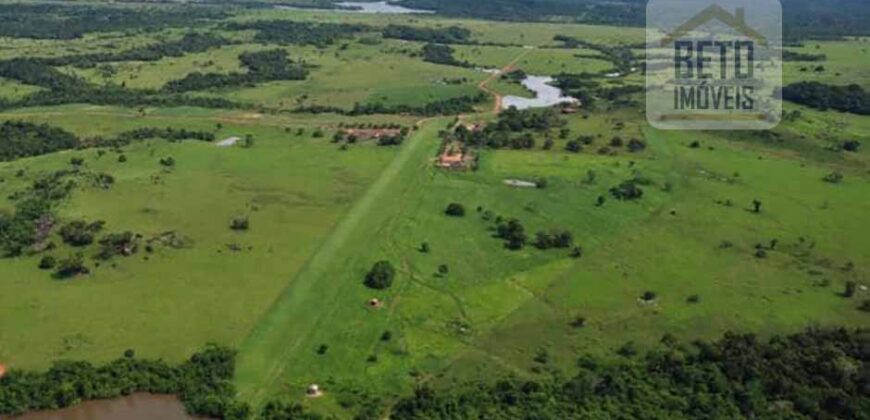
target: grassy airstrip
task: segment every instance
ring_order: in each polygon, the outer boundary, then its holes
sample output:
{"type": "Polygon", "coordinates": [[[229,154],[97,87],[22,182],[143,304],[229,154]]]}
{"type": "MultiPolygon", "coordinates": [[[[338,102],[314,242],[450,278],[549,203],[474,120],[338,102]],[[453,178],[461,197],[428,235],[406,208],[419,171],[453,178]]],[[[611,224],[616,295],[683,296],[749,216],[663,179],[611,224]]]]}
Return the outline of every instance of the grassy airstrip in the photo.
{"type": "MultiPolygon", "coordinates": [[[[387,39],[370,46],[351,39],[348,48],[281,47],[314,66],[309,79],[198,92],[276,111],[108,107],[76,105],[10,110],[0,114],[0,120],[23,120],[59,126],[81,137],[109,136],[138,127],[171,127],[214,132],[218,139],[252,134],[255,146],[222,148],[206,142],[149,140],[123,147],[126,164],[111,149],[84,149],[0,163],[0,210],[13,206],[8,196],[32,184],[38,175],[70,167],[70,158],[84,158],[84,169],[114,175],[115,185],[108,191],[80,184],[57,212],[64,219],[105,220],[107,232],[129,230],[151,237],[173,231],[187,239],[187,246],[134,256],[95,268],[91,275],[62,282],[37,269],[39,255],[0,260],[0,362],[16,367],[42,370],[58,359],[108,360],[133,347],[140,356],[180,361],[211,341],[239,349],[237,380],[241,400],[258,403],[274,397],[301,402],[322,412],[344,417],[367,397],[394,398],[423,383],[443,387],[474,378],[535,377],[553,371],[572,372],[578,354],[589,352],[608,357],[627,341],[648,348],[668,332],[684,340],[716,337],[729,330],[771,334],[829,325],[862,326],[868,321],[855,307],[868,293],[847,300],[839,295],[846,281],[867,282],[870,202],[870,118],[787,105],[786,112],[800,111],[765,138],[750,133],[666,132],[648,128],[640,106],[591,109],[565,117],[572,136],[591,135],[595,141],[579,154],[565,151],[566,139],[555,138],[554,148],[526,150],[482,150],[479,170],[452,173],[434,168],[440,131],[453,125],[454,117],[425,118],[394,115],[354,117],[289,113],[297,105],[351,106],[370,102],[413,105],[476,93],[487,74],[472,69],[431,64],[402,52],[422,44],[387,39]],[[585,251],[580,259],[569,258],[566,250],[506,250],[484,213],[520,218],[529,233],[557,228],[569,229],[585,251]],[[402,146],[389,148],[362,141],[343,151],[330,139],[341,123],[394,123],[419,127],[402,146]],[[389,291],[372,291],[361,282],[375,260],[391,260],[399,274],[389,291]],[[636,176],[647,180],[642,201],[621,202],[609,196],[608,189],[636,176]],[[595,153],[615,136],[644,138],[647,150],[611,156],[595,153]],[[547,189],[515,189],[504,185],[504,179],[548,179],[547,189]],[[863,142],[860,152],[847,154],[828,150],[848,138],[863,142]],[[248,215],[252,227],[244,233],[229,230],[230,219],[248,215]],[[453,201],[465,205],[465,218],[447,218],[443,208],[453,201]],[[316,382],[325,389],[325,398],[303,399],[305,387],[316,382]],[[765,259],[756,257],[756,245],[778,241],[765,259]],[[172,170],[163,169],[157,161],[170,155],[177,163],[172,170]],[[839,185],[821,181],[833,171],[844,175],[839,185]],[[658,295],[652,304],[638,299],[646,290],[658,295]],[[532,360],[543,352],[550,358],[545,368],[532,360]],[[764,202],[761,213],[750,212],[753,199],[764,202]],[[379,298],[385,305],[375,310],[366,303],[379,298]],[[579,316],[587,321],[581,329],[571,325],[579,316]],[[418,251],[422,242],[430,243],[431,253],[418,251]],[[445,84],[444,79],[465,79],[461,84],[445,84]]],[[[532,74],[607,71],[613,65],[586,49],[523,48],[553,46],[553,35],[562,34],[608,45],[641,43],[643,30],[581,25],[505,23],[414,16],[415,26],[468,26],[478,41],[518,44],[512,47],[456,46],[457,58],[497,69],[521,57],[515,67],[532,74]]],[[[153,89],[195,71],[228,72],[238,69],[237,54],[265,47],[240,34],[241,43],[202,53],[144,63],[110,63],[115,72],[105,76],[97,69],[60,69],[98,83],[153,89]]],[[[853,81],[867,87],[867,65],[847,57],[867,42],[851,40],[802,47],[827,54],[823,75],[807,75],[796,62],[786,65],[786,80],[853,81]]],[[[276,19],[408,24],[406,17],[272,10],[245,11],[235,20],[276,19]]],[[[0,57],[28,52],[47,56],[59,53],[60,41],[20,42],[0,51],[0,57]]],[[[102,34],[95,50],[126,38],[127,46],[147,44],[154,35],[102,34]]],[[[500,94],[530,95],[521,86],[497,80],[489,87],[500,94]]],[[[0,97],[12,97],[34,87],[0,80],[0,97]]],[[[641,77],[634,73],[624,82],[637,85],[641,77]]],[[[69,41],[72,48],[86,48],[86,41],[69,41]]],[[[465,117],[492,121],[492,114],[465,117]]],[[[61,245],[58,256],[73,252],[61,245]]]]}

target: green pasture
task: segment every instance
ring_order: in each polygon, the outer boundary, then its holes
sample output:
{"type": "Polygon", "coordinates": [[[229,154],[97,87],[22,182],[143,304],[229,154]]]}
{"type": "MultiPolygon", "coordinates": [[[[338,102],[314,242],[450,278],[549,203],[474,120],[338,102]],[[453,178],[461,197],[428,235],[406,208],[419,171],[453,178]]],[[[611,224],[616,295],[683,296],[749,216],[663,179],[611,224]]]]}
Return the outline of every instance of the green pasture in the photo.
{"type": "MultiPolygon", "coordinates": [[[[79,112],[50,120],[84,136],[93,132],[75,128],[90,125],[103,134],[144,126],[213,130],[219,121],[218,139],[253,134],[256,143],[254,148],[221,148],[206,142],[169,143],[158,139],[124,147],[127,163],[118,163],[118,154],[110,151],[101,156],[93,149],[61,153],[0,164],[0,194],[5,197],[29,185],[40,174],[69,166],[70,157],[82,157],[87,171],[110,173],[116,181],[110,190],[98,189],[83,181],[57,211],[61,219],[105,220],[105,232],[133,231],[149,238],[173,231],[188,239],[190,246],[178,250],[160,246],[152,255],[141,251],[133,257],[118,258],[97,268],[89,261],[93,274],[63,282],[36,268],[41,256],[4,260],[0,304],[0,360],[19,368],[43,368],[58,358],[108,360],[133,347],[141,356],[180,360],[211,342],[237,345],[349,207],[394,154],[391,149],[362,144],[343,152],[326,137],[314,140],[310,125],[303,136],[284,130],[281,124],[243,123],[215,116],[209,120],[169,116],[137,117],[106,110],[106,114],[79,112]],[[239,215],[249,216],[252,228],[243,234],[229,230],[230,218],[239,215]],[[175,169],[165,171],[157,161],[170,155],[176,162],[175,169]],[[235,243],[238,253],[228,249],[235,243]]],[[[48,254],[63,258],[75,251],[62,244],[48,254]]],[[[87,257],[96,253],[95,246],[82,250],[87,257]]],[[[21,114],[5,114],[3,118],[21,118],[21,114]]]]}
{"type": "Polygon", "coordinates": [[[290,54],[303,57],[306,62],[314,66],[308,78],[303,81],[283,81],[264,83],[254,87],[245,87],[201,94],[218,96],[255,105],[291,109],[300,105],[311,106],[316,105],[349,108],[358,103],[382,102],[389,104],[422,104],[476,93],[474,86],[485,78],[486,74],[463,68],[433,64],[409,55],[419,51],[421,44],[401,42],[386,42],[372,46],[357,44],[347,51],[340,51],[340,45],[326,49],[306,48],[290,48],[290,54]],[[445,86],[444,79],[466,79],[467,83],[445,86]]]}
{"type": "Polygon", "coordinates": [[[817,55],[822,54],[826,56],[826,60],[809,62],[785,62],[784,67],[784,78],[786,83],[807,80],[836,85],[858,84],[866,88],[870,87],[870,39],[860,38],[840,41],[806,41],[800,48],[789,48],[789,50],[799,53],[817,55]],[[820,65],[824,68],[816,70],[820,65]]]}

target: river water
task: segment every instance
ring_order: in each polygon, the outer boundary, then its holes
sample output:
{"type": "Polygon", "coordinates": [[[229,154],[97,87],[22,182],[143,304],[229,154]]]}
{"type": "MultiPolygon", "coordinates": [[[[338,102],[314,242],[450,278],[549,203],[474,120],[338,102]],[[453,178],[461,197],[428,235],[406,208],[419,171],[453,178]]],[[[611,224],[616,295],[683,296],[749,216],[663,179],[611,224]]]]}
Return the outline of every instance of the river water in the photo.
{"type": "Polygon", "coordinates": [[[433,11],[414,9],[396,5],[389,4],[387,1],[381,1],[379,2],[341,2],[336,4],[343,7],[349,7],[355,9],[350,11],[361,13],[373,13],[396,14],[425,13],[433,13],[433,11]]]}
{"type": "Polygon", "coordinates": [[[290,6],[275,6],[279,9],[292,10],[309,10],[313,11],[355,13],[378,14],[407,14],[420,13],[425,14],[434,13],[434,11],[409,8],[397,5],[390,4],[386,1],[380,1],[376,2],[341,2],[334,4],[343,8],[329,9],[307,8],[301,8],[290,6]]]}
{"type": "Polygon", "coordinates": [[[505,109],[513,106],[520,110],[524,109],[548,107],[565,103],[580,103],[577,99],[571,97],[563,96],[560,89],[549,84],[555,79],[548,76],[529,76],[522,81],[523,86],[535,93],[535,98],[526,98],[510,95],[503,97],[502,104],[505,109]]]}
{"type": "Polygon", "coordinates": [[[89,401],[70,407],[58,410],[47,410],[28,413],[21,416],[12,418],[11,420],[157,420],[191,420],[197,418],[187,415],[184,406],[176,397],[168,395],[159,395],[144,393],[135,393],[128,396],[114,399],[89,401]]]}

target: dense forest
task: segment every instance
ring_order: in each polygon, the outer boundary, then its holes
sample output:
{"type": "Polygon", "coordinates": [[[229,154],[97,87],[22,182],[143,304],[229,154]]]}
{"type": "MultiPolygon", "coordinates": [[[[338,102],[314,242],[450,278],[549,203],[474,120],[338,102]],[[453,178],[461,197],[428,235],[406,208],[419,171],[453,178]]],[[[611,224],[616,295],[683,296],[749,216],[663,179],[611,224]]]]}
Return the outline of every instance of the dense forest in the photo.
{"type": "Polygon", "coordinates": [[[633,0],[621,2],[608,2],[600,0],[553,0],[539,1],[517,0],[493,0],[474,2],[463,0],[399,0],[398,3],[404,6],[418,9],[433,10],[440,14],[455,17],[468,17],[499,20],[522,21],[534,21],[547,20],[558,16],[569,17],[579,22],[640,26],[644,24],[644,2],[633,0]]]}
{"type": "Polygon", "coordinates": [[[248,85],[264,82],[280,80],[304,80],[309,73],[304,63],[291,61],[286,51],[282,49],[274,49],[263,51],[242,53],[238,56],[241,63],[248,71],[244,73],[239,72],[223,73],[204,73],[194,72],[181,79],[168,82],[163,90],[172,93],[248,85]]]}
{"type": "MultiPolygon", "coordinates": [[[[579,361],[580,372],[568,379],[529,380],[507,379],[491,384],[481,383],[439,391],[425,386],[418,388],[413,397],[402,400],[392,411],[392,418],[412,419],[503,418],[525,418],[532,412],[536,418],[572,419],[587,418],[660,418],[664,419],[741,418],[870,419],[870,331],[812,330],[785,337],[776,336],[765,342],[750,334],[727,334],[716,342],[679,343],[672,335],[663,337],[661,347],[639,355],[630,344],[618,350],[623,361],[614,363],[583,356],[579,361]]],[[[536,363],[546,368],[547,357],[536,357],[536,363]]]]}
{"type": "Polygon", "coordinates": [[[59,66],[72,65],[77,67],[86,68],[92,67],[99,63],[129,61],[156,61],[166,57],[180,57],[186,54],[202,52],[225,45],[232,44],[229,40],[212,34],[191,32],[186,34],[180,39],[176,41],[166,41],[114,53],[107,52],[34,59],[40,63],[51,66],[59,66]]]}
{"type": "Polygon", "coordinates": [[[566,122],[562,119],[554,109],[547,109],[542,111],[534,110],[518,110],[514,107],[510,107],[499,114],[498,119],[495,123],[488,125],[480,130],[470,130],[462,125],[458,126],[454,134],[458,140],[471,147],[487,147],[497,149],[501,148],[524,149],[532,149],[535,145],[535,140],[531,132],[536,131],[541,132],[564,126],[566,122]]]}
{"type": "Polygon", "coordinates": [[[154,30],[166,27],[186,27],[195,22],[210,19],[220,19],[229,16],[223,11],[213,8],[179,6],[165,7],[123,8],[86,5],[60,4],[56,3],[36,4],[0,4],[0,36],[45,39],[69,39],[81,37],[84,33],[118,31],[143,30],[154,30]]]}
{"type": "MultiPolygon", "coordinates": [[[[588,418],[741,418],[870,419],[870,367],[870,331],[838,329],[826,330],[815,329],[787,336],[775,336],[765,341],[751,334],[727,333],[718,341],[683,343],[667,334],[656,347],[641,354],[631,342],[617,350],[618,361],[585,355],[578,359],[579,372],[567,378],[557,374],[540,376],[536,379],[507,378],[493,382],[472,382],[439,389],[423,385],[391,407],[365,406],[359,418],[382,417],[385,410],[395,419],[513,418],[588,418]]],[[[250,418],[250,406],[235,399],[235,391],[231,381],[234,371],[234,351],[219,347],[209,347],[176,367],[161,361],[137,359],[131,349],[123,357],[98,367],[86,362],[59,361],[44,373],[12,370],[0,380],[0,414],[18,414],[29,410],[62,407],[90,399],[109,398],[140,391],[178,394],[191,414],[228,418],[250,418]]],[[[263,419],[321,419],[296,404],[268,402],[259,414],[263,419]]],[[[548,370],[549,356],[543,349],[533,361],[542,373],[548,370]]]]}
{"type": "Polygon", "coordinates": [[[465,44],[470,42],[471,34],[471,30],[457,26],[451,26],[444,28],[426,28],[390,24],[383,31],[383,38],[400,39],[410,41],[416,41],[441,44],[465,44]]]}
{"type": "Polygon", "coordinates": [[[423,46],[421,53],[424,61],[437,64],[449,65],[463,67],[472,67],[470,63],[457,60],[453,55],[454,49],[448,45],[428,43],[423,46]]]}
{"type": "Polygon", "coordinates": [[[235,368],[235,351],[220,347],[208,347],[180,365],[174,366],[160,360],[137,359],[131,349],[122,357],[98,367],[86,362],[58,361],[47,371],[38,373],[12,370],[0,379],[0,414],[12,415],[34,410],[53,409],[70,406],[88,400],[112,398],[136,392],[147,392],[159,394],[175,394],[179,396],[190,413],[203,416],[226,418],[246,418],[250,410],[247,405],[235,400],[235,390],[231,381],[235,368]]]}
{"type": "Polygon", "coordinates": [[[0,161],[9,161],[24,157],[35,156],[73,148],[77,147],[80,143],[76,136],[64,130],[44,124],[36,124],[20,121],[5,121],[0,127],[0,161]]]}
{"type": "Polygon", "coordinates": [[[349,110],[337,107],[316,105],[310,106],[302,106],[294,109],[294,113],[310,113],[314,114],[327,113],[333,113],[352,116],[379,114],[402,114],[422,116],[455,115],[474,111],[474,105],[485,102],[489,99],[483,92],[475,95],[469,95],[439,100],[420,105],[387,105],[379,102],[356,104],[349,110]]]}
{"type": "Polygon", "coordinates": [[[255,40],[262,43],[309,45],[324,47],[334,44],[337,40],[349,38],[358,33],[369,30],[369,26],[357,24],[317,23],[282,20],[261,20],[249,22],[227,24],[226,28],[232,30],[256,30],[255,40]]]}
{"type": "Polygon", "coordinates": [[[822,110],[829,109],[863,115],[870,115],[870,92],[865,91],[860,85],[836,86],[828,85],[817,82],[804,82],[792,83],[781,90],[783,99],[803,105],[822,110]]]}
{"type": "MultiPolygon", "coordinates": [[[[400,0],[396,2],[407,7],[430,10],[446,16],[515,21],[538,21],[571,19],[575,22],[624,26],[645,26],[646,0],[625,0],[617,2],[602,0],[492,0],[473,2],[465,0],[400,0]]],[[[825,38],[836,38],[849,35],[870,35],[870,27],[866,23],[870,18],[870,3],[865,0],[831,0],[822,2],[813,0],[782,0],[784,25],[783,31],[786,39],[825,38]]]]}

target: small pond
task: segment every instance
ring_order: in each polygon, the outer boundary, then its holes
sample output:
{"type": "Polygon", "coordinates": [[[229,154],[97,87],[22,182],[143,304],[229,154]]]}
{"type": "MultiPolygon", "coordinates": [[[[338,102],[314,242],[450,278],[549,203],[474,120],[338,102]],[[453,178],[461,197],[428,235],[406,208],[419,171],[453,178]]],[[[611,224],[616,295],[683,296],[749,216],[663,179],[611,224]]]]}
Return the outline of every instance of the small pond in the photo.
{"type": "Polygon", "coordinates": [[[125,397],[103,400],[88,401],[71,407],[55,410],[36,411],[12,418],[12,420],[151,420],[155,419],[166,420],[189,420],[196,419],[187,414],[183,405],[176,397],[168,395],[159,395],[144,393],[135,393],[125,397]]]}
{"type": "Polygon", "coordinates": [[[523,86],[535,93],[535,98],[526,98],[510,95],[503,97],[502,104],[505,109],[513,106],[520,110],[534,108],[550,107],[556,105],[566,103],[580,103],[577,99],[563,95],[560,89],[549,84],[555,79],[548,76],[529,76],[522,81],[523,86]]]}

